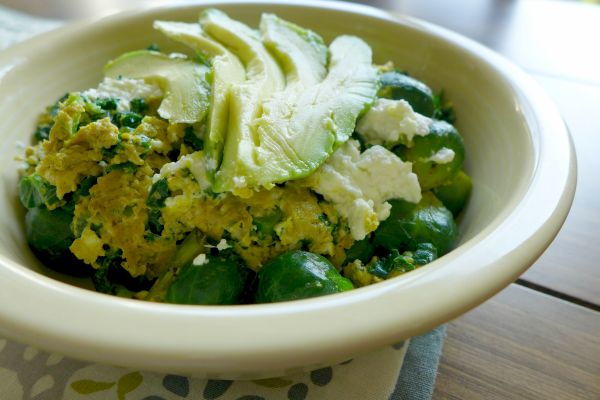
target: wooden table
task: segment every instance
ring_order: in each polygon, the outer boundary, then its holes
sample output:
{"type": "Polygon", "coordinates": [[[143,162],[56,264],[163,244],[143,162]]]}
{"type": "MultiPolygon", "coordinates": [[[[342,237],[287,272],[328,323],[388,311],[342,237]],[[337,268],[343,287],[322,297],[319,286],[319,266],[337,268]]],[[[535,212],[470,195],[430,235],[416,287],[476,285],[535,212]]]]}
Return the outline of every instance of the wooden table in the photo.
{"type": "Polygon", "coordinates": [[[557,103],[573,136],[578,158],[578,186],[572,210],[560,234],[541,258],[515,283],[487,302],[449,324],[433,399],[600,399],[600,97],[600,6],[569,1],[555,1],[465,0],[460,2],[434,1],[381,1],[377,5],[450,28],[485,44],[518,64],[533,76],[557,103]]]}

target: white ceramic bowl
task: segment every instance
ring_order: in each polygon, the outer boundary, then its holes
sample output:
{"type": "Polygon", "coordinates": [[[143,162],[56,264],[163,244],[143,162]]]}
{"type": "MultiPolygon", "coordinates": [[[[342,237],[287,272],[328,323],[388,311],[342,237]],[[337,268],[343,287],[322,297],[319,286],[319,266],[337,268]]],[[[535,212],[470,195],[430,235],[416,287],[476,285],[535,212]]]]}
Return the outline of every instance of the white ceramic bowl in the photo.
{"type": "Polygon", "coordinates": [[[575,157],[569,135],[556,108],[525,73],[488,49],[452,32],[409,18],[396,19],[385,12],[366,7],[334,2],[208,2],[202,4],[149,9],[71,25],[14,47],[0,55],[0,130],[2,134],[0,199],[0,335],[81,359],[149,370],[238,379],[282,375],[337,362],[426,331],[473,308],[509,284],[527,269],[551,242],[566,217],[574,193],[576,176],[575,157]],[[466,146],[466,168],[475,181],[473,195],[461,225],[461,244],[456,250],[421,269],[383,283],[337,295],[280,304],[240,306],[185,306],[149,303],[112,297],[83,289],[85,281],[67,280],[44,268],[29,251],[24,236],[23,213],[16,196],[18,142],[29,142],[38,112],[68,90],[84,89],[98,84],[103,63],[125,51],[142,48],[155,41],[164,49],[175,48],[151,28],[153,19],[194,21],[201,9],[208,5],[218,7],[255,27],[261,12],[269,11],[321,33],[327,41],[342,33],[359,35],[372,46],[377,63],[391,60],[437,90],[442,88],[454,104],[466,146]]]}

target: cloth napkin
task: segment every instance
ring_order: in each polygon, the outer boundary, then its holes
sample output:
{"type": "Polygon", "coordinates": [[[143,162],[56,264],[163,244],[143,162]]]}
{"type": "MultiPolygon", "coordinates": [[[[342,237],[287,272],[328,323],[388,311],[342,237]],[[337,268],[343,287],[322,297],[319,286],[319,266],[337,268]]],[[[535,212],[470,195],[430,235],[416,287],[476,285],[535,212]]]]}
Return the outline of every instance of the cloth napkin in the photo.
{"type": "MultiPolygon", "coordinates": [[[[247,381],[208,380],[175,375],[138,371],[70,359],[58,354],[44,352],[30,346],[0,338],[0,400],[20,400],[24,399],[41,400],[99,400],[103,399],[136,400],[214,399],[225,400],[293,400],[316,399],[375,400],[383,399],[398,400],[429,400],[432,394],[446,328],[442,326],[428,333],[333,366],[322,368],[305,374],[261,380],[247,381]]],[[[37,18],[0,6],[0,50],[34,35],[60,26],[62,21],[37,18]]]]}

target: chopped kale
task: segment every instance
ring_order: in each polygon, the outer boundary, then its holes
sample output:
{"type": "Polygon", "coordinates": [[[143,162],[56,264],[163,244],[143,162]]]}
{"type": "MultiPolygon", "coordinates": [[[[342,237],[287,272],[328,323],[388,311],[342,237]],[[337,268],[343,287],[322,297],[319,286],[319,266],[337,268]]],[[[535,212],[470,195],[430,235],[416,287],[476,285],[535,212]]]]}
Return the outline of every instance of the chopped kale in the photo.
{"type": "Polygon", "coordinates": [[[118,121],[119,122],[117,126],[121,127],[136,128],[141,122],[143,118],[143,116],[139,114],[132,112],[126,112],[119,114],[118,121]]]}
{"type": "Polygon", "coordinates": [[[443,90],[437,95],[433,96],[434,109],[433,118],[438,120],[442,120],[452,124],[456,121],[456,115],[453,108],[452,104],[445,101],[443,90]]]}
{"type": "Polygon", "coordinates": [[[115,98],[102,98],[96,100],[95,103],[97,105],[103,110],[108,111],[116,111],[119,100],[115,98]]]}
{"type": "Polygon", "coordinates": [[[398,273],[407,272],[413,270],[417,267],[415,264],[413,259],[407,254],[399,254],[398,250],[394,249],[391,252],[389,256],[381,258],[376,261],[368,267],[368,272],[378,277],[385,279],[393,272],[398,273]]]}
{"type": "Polygon", "coordinates": [[[184,137],[184,144],[188,145],[189,146],[195,151],[203,150],[204,144],[203,140],[196,134],[193,127],[192,126],[188,126],[185,130],[184,137]]]}
{"type": "Polygon", "coordinates": [[[52,127],[52,124],[42,124],[38,125],[34,133],[34,138],[36,142],[39,142],[44,140],[48,140],[49,138],[50,131],[52,127]]]}
{"type": "Polygon", "coordinates": [[[116,286],[110,281],[108,276],[109,270],[109,266],[104,266],[100,268],[93,274],[91,279],[95,289],[98,292],[108,294],[112,294],[112,295],[116,294],[116,286]]]}
{"type": "Polygon", "coordinates": [[[34,173],[21,179],[19,186],[19,198],[24,207],[30,209],[44,205],[49,206],[56,204],[60,202],[56,194],[56,187],[37,174],[34,173]]]}
{"type": "MultiPolygon", "coordinates": [[[[157,236],[161,236],[163,229],[164,231],[164,226],[161,224],[160,219],[162,214],[160,209],[150,208],[148,215],[148,224],[147,228],[150,233],[157,236]]],[[[154,239],[154,236],[150,236],[150,238],[154,239]]]]}
{"type": "Polygon", "coordinates": [[[148,207],[153,208],[160,208],[164,207],[166,199],[170,196],[170,192],[168,186],[167,180],[164,177],[153,184],[150,190],[148,198],[146,203],[148,207]]]}
{"type": "Polygon", "coordinates": [[[155,239],[153,235],[157,236],[161,234],[164,228],[160,221],[161,216],[162,214],[160,208],[164,207],[166,199],[170,196],[170,193],[166,179],[163,178],[154,183],[152,186],[146,203],[149,209],[148,214],[147,230],[150,234],[146,233],[146,239],[151,240],[155,239]]]}
{"type": "Polygon", "coordinates": [[[159,52],[160,50],[159,46],[155,43],[152,43],[148,45],[146,49],[147,50],[159,52]]]}
{"type": "Polygon", "coordinates": [[[253,218],[253,225],[255,225],[260,238],[272,236],[275,234],[274,227],[282,220],[284,215],[281,210],[277,207],[271,212],[263,216],[253,218]]]}
{"type": "Polygon", "coordinates": [[[136,98],[130,101],[130,108],[133,113],[142,114],[142,115],[146,113],[148,109],[148,105],[143,98],[136,98]]]}
{"type": "Polygon", "coordinates": [[[70,93],[66,93],[61,97],[53,104],[47,108],[47,110],[50,116],[54,117],[57,115],[60,108],[60,103],[61,103],[68,99],[70,93]]]}

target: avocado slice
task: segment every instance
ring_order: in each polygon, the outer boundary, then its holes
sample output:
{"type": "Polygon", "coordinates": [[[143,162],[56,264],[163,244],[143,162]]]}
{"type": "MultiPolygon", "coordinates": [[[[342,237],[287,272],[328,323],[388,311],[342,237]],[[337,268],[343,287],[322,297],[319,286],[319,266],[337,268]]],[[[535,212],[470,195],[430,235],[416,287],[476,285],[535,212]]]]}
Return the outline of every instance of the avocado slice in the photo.
{"type": "Polygon", "coordinates": [[[207,167],[213,175],[220,165],[227,128],[229,112],[229,94],[232,86],[241,82],[245,79],[245,71],[244,67],[238,58],[224,46],[210,38],[202,29],[198,23],[190,23],[159,21],[154,21],[154,28],[161,32],[171,39],[186,45],[196,52],[209,58],[213,68],[213,77],[209,115],[207,122],[207,133],[205,139],[205,150],[208,162],[207,167]]]}
{"type": "Polygon", "coordinates": [[[168,56],[160,52],[145,50],[139,50],[126,53],[106,64],[104,68],[104,75],[111,78],[117,78],[121,76],[137,79],[156,80],[165,93],[164,97],[158,110],[159,115],[173,123],[195,123],[201,121],[205,116],[209,107],[210,87],[208,80],[210,71],[209,67],[184,58],[168,56]]]}
{"type": "Polygon", "coordinates": [[[348,140],[354,129],[357,118],[364,108],[374,100],[377,89],[378,76],[371,60],[371,48],[359,38],[348,36],[341,36],[334,40],[329,49],[330,55],[328,74],[319,82],[313,82],[322,61],[323,52],[310,52],[305,49],[317,47],[312,41],[304,39],[307,43],[290,48],[298,39],[291,40],[291,35],[299,33],[289,28],[286,35],[265,37],[266,42],[271,38],[278,38],[271,44],[279,51],[273,51],[274,55],[287,54],[287,60],[281,59],[281,64],[293,66],[287,69],[288,85],[285,90],[268,99],[263,105],[263,114],[254,124],[260,142],[256,145],[254,161],[257,167],[251,173],[250,183],[267,187],[272,184],[305,177],[313,172],[343,143],[348,140]],[[306,72],[305,68],[311,68],[313,72],[306,72]]]}
{"type": "Polygon", "coordinates": [[[322,38],[314,32],[282,19],[273,14],[263,14],[261,18],[260,27],[263,42],[281,65],[286,76],[286,85],[285,92],[298,91],[321,82],[327,74],[328,49],[322,38]]]}
{"type": "Polygon", "coordinates": [[[248,171],[247,164],[251,164],[254,157],[253,150],[258,139],[251,127],[254,120],[260,116],[263,100],[285,86],[285,79],[280,67],[263,44],[258,33],[242,23],[229,18],[225,13],[215,9],[207,9],[200,15],[200,24],[203,30],[218,42],[229,49],[241,60],[245,67],[246,80],[231,87],[229,110],[229,119],[222,160],[220,168],[215,177],[214,191],[221,192],[242,188],[248,186],[245,182],[248,171]],[[237,159],[244,160],[238,163],[237,159]]]}

